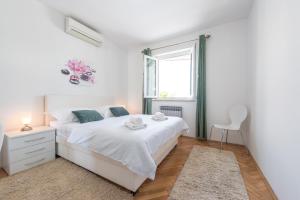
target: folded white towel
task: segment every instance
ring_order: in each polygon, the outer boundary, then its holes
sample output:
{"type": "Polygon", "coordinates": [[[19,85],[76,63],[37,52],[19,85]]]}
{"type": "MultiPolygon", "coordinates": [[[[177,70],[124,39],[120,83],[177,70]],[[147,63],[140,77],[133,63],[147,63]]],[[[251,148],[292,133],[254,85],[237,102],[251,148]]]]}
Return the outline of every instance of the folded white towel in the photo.
{"type": "Polygon", "coordinates": [[[163,121],[168,119],[169,118],[165,116],[163,117],[156,117],[155,115],[151,117],[153,118],[152,119],[156,121],[163,121]]]}
{"type": "Polygon", "coordinates": [[[140,125],[144,124],[143,121],[144,120],[140,117],[130,117],[129,122],[130,122],[135,125],[140,125]]]}
{"type": "Polygon", "coordinates": [[[157,118],[164,118],[165,116],[165,114],[160,112],[157,112],[153,115],[157,118]]]}
{"type": "Polygon", "coordinates": [[[163,121],[167,119],[167,118],[164,113],[158,112],[156,112],[152,117],[153,120],[158,121],[163,121]]]}
{"type": "Polygon", "coordinates": [[[145,123],[141,124],[136,125],[138,124],[134,124],[130,122],[125,122],[125,126],[130,129],[132,130],[136,130],[146,128],[147,126],[147,124],[143,124],[145,123]]]}

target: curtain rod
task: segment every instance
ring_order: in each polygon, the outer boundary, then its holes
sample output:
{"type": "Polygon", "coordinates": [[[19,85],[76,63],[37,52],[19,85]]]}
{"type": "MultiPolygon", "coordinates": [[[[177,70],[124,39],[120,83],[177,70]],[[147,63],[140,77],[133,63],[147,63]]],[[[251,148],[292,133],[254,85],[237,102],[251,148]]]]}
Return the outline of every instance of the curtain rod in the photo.
{"type": "MultiPolygon", "coordinates": [[[[182,42],[169,45],[164,46],[151,49],[151,51],[160,49],[170,47],[175,46],[186,43],[194,41],[198,41],[200,39],[194,39],[190,40],[182,42]]],[[[211,37],[211,35],[207,34],[205,34],[205,38],[207,39],[211,37]]]]}

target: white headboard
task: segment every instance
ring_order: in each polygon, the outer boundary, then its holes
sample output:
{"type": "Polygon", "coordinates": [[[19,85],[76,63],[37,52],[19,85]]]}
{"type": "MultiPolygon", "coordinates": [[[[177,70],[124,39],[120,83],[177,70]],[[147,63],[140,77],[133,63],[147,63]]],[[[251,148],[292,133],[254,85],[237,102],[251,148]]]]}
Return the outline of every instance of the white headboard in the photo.
{"type": "Polygon", "coordinates": [[[91,96],[87,95],[46,95],[45,98],[45,121],[46,125],[49,125],[49,112],[60,109],[64,108],[79,107],[94,107],[104,105],[112,105],[116,104],[116,100],[112,97],[91,96]]]}

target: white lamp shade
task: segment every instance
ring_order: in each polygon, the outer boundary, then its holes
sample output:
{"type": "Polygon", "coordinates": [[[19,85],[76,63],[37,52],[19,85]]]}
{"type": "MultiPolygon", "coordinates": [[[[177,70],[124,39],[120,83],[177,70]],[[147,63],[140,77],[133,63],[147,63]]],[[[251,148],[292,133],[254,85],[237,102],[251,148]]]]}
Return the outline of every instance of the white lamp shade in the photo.
{"type": "Polygon", "coordinates": [[[31,124],[32,121],[30,117],[25,117],[23,118],[22,119],[22,123],[25,125],[31,124]]]}

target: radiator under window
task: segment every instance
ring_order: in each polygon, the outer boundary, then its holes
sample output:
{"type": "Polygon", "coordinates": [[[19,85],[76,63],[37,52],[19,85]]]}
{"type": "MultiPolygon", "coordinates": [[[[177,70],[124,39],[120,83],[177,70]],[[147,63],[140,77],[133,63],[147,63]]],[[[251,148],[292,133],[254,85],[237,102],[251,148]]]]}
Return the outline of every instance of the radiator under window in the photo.
{"type": "Polygon", "coordinates": [[[182,119],[183,113],[183,108],[180,106],[160,106],[160,112],[164,113],[167,116],[172,116],[181,117],[182,119]]]}

